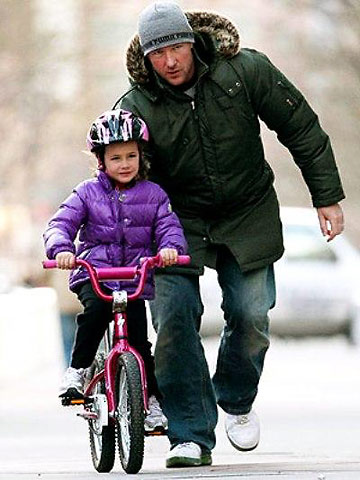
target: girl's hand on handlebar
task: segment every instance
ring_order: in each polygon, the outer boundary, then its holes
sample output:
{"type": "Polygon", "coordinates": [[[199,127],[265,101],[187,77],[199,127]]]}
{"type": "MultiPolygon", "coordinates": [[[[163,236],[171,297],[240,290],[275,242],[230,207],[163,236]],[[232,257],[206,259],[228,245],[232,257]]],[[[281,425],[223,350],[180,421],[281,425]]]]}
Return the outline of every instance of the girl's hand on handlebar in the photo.
{"type": "Polygon", "coordinates": [[[63,270],[72,269],[75,267],[75,255],[71,252],[67,252],[63,251],[65,252],[61,252],[56,255],[55,259],[57,263],[57,267],[60,269],[65,269],[63,270]]]}
{"type": "Polygon", "coordinates": [[[170,266],[176,263],[178,257],[178,253],[176,249],[168,248],[163,248],[165,249],[161,249],[159,253],[161,257],[163,264],[162,266],[170,266]]]}

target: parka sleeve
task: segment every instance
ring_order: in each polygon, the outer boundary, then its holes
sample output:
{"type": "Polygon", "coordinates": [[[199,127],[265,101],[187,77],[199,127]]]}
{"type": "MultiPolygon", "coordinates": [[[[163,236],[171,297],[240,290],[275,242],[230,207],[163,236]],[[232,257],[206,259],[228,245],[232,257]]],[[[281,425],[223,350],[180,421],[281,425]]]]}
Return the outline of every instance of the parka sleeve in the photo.
{"type": "Polygon", "coordinates": [[[176,214],[172,210],[169,199],[166,193],[159,187],[160,194],[154,228],[156,245],[158,251],[164,248],[175,248],[180,255],[186,254],[187,250],[187,244],[181,224],[176,214]]]}
{"type": "Polygon", "coordinates": [[[81,226],[84,222],[87,215],[87,209],[85,201],[81,196],[81,186],[79,189],[75,189],[67,199],[63,202],[58,210],[50,220],[44,233],[43,236],[46,254],[49,259],[54,259],[59,252],[63,251],[67,251],[75,253],[75,248],[74,241],[81,226]]]}
{"type": "Polygon", "coordinates": [[[253,106],[260,119],[264,121],[268,128],[276,132],[279,140],[291,153],[302,174],[311,194],[314,207],[329,206],[345,198],[329,137],[321,127],[317,116],[301,93],[270,61],[263,53],[251,51],[252,60],[250,68],[244,68],[244,76],[248,76],[246,83],[253,106]]]}

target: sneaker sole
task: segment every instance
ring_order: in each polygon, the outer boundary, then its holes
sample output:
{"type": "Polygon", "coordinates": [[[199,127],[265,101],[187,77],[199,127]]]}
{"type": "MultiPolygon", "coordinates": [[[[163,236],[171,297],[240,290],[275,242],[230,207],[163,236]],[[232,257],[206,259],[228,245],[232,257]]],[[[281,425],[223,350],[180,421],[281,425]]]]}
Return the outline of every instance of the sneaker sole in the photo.
{"type": "Polygon", "coordinates": [[[189,457],[173,457],[166,460],[166,468],[173,468],[190,467],[207,466],[212,464],[212,459],[211,454],[206,453],[202,455],[200,459],[193,458],[189,457]]]}
{"type": "Polygon", "coordinates": [[[168,427],[167,424],[159,423],[155,425],[152,426],[148,425],[145,421],[144,426],[145,431],[150,432],[156,430],[158,430],[167,431],[168,427]]]}
{"type": "Polygon", "coordinates": [[[246,452],[251,451],[257,448],[259,442],[256,444],[254,446],[245,448],[240,446],[233,442],[229,436],[227,436],[228,439],[232,446],[239,451],[246,452]]]}

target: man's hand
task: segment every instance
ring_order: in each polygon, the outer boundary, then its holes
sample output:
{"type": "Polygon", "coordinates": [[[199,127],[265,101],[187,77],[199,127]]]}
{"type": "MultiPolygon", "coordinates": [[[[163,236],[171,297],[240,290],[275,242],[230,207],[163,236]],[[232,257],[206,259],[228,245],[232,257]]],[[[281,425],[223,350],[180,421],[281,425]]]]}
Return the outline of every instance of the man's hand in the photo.
{"type": "Polygon", "coordinates": [[[327,240],[328,242],[334,239],[337,235],[341,234],[344,229],[344,217],[343,212],[341,207],[338,203],[333,205],[325,207],[321,207],[317,208],[317,210],[320,226],[323,236],[328,236],[327,240]]]}
{"type": "Polygon", "coordinates": [[[71,252],[67,252],[63,251],[65,252],[60,252],[56,255],[55,259],[57,263],[57,267],[60,269],[65,269],[63,270],[72,269],[75,267],[75,255],[71,252]]]}
{"type": "Polygon", "coordinates": [[[159,253],[162,259],[163,265],[161,266],[168,266],[172,265],[176,263],[178,257],[178,253],[176,249],[168,248],[163,248],[165,249],[161,249],[159,253]]]}

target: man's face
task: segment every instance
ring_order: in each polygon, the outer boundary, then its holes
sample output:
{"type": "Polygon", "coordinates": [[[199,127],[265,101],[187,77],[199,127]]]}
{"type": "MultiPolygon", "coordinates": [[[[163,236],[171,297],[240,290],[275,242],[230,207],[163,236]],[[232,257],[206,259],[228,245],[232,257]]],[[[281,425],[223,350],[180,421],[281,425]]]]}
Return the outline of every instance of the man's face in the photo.
{"type": "Polygon", "coordinates": [[[148,54],[148,56],[153,68],[158,74],[161,77],[171,85],[178,86],[188,82],[192,79],[195,71],[195,66],[192,51],[192,44],[188,43],[180,43],[166,47],[160,48],[148,54]]]}

